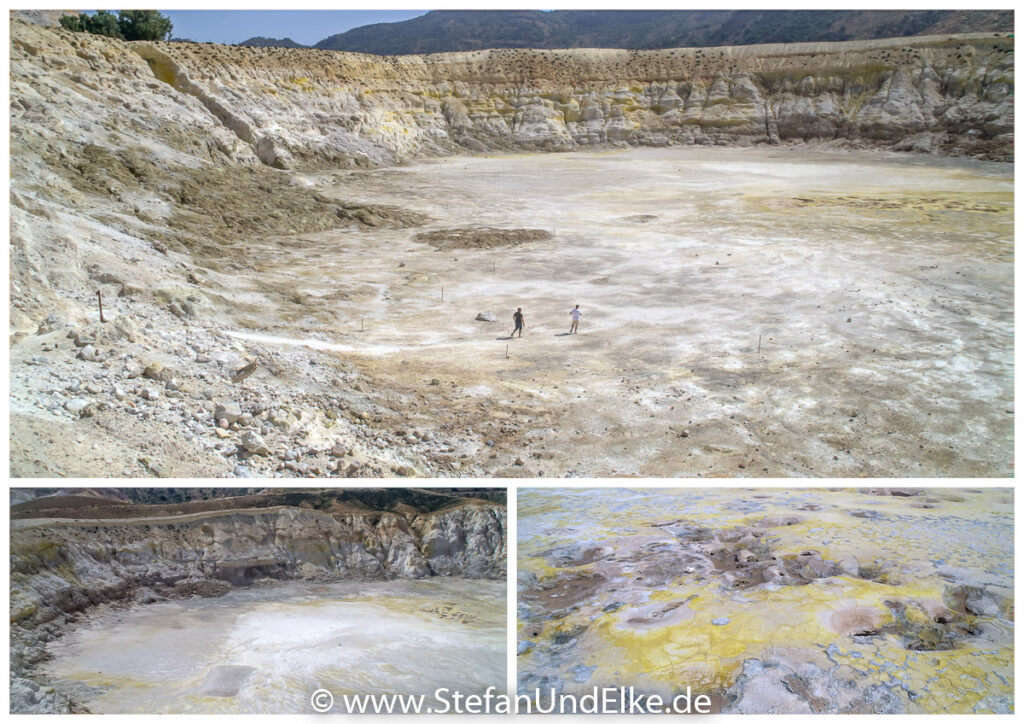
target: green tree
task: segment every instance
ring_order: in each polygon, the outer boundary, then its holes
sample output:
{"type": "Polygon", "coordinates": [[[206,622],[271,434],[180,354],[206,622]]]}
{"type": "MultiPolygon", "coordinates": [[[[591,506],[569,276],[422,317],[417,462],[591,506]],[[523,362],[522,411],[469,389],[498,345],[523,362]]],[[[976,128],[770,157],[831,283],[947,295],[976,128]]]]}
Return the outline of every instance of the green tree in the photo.
{"type": "Polygon", "coordinates": [[[101,10],[90,16],[86,15],[79,16],[82,21],[83,27],[86,32],[93,34],[117,38],[123,37],[119,27],[118,19],[111,13],[105,10],[101,10]]]}
{"type": "Polygon", "coordinates": [[[75,15],[62,15],[59,19],[59,24],[64,28],[74,32],[83,32],[85,29],[82,22],[82,15],[73,14],[75,15]]]}
{"type": "Polygon", "coordinates": [[[92,15],[85,14],[63,15],[59,18],[59,24],[66,29],[76,32],[84,32],[118,38],[122,37],[117,18],[110,12],[102,10],[92,15]]]}
{"type": "Polygon", "coordinates": [[[155,10],[126,10],[120,12],[118,23],[121,35],[127,40],[156,40],[169,39],[173,29],[171,20],[155,10]]]}

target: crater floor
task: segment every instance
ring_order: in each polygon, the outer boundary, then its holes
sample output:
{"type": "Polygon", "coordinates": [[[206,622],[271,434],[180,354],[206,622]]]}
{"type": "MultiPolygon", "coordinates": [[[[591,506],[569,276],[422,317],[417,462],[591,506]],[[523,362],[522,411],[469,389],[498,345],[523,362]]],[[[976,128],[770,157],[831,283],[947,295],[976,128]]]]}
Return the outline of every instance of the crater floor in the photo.
{"type": "Polygon", "coordinates": [[[342,694],[432,694],[440,686],[467,694],[484,693],[489,685],[504,691],[506,680],[505,582],[449,579],[432,581],[346,582],[320,585],[294,582],[268,587],[233,591],[222,597],[161,602],[131,609],[93,613],[83,625],[48,646],[52,658],[40,672],[60,689],[97,714],[156,713],[239,713],[282,714],[314,713],[310,700],[315,690],[325,688],[335,696],[335,712],[343,711],[342,694]]]}
{"type": "Polygon", "coordinates": [[[875,152],[816,152],[792,149],[671,148],[579,153],[452,158],[402,168],[306,177],[306,182],[347,201],[396,205],[435,219],[422,230],[339,230],[303,236],[299,242],[254,241],[244,252],[259,263],[260,273],[237,279],[235,299],[255,301],[228,321],[232,335],[263,344],[306,344],[338,354],[410,400],[404,425],[453,420],[470,432],[457,452],[477,474],[615,476],[1006,476],[1012,474],[1013,372],[1013,182],[1012,165],[875,152]],[[508,340],[514,308],[523,307],[527,325],[523,339],[508,340]],[[466,248],[443,243],[444,230],[472,228],[482,233],[452,232],[453,239],[484,239],[466,248]],[[578,303],[584,312],[578,335],[568,336],[570,309],[578,303]],[[288,292],[301,304],[260,303],[288,292]],[[490,229],[537,230],[552,234],[518,232],[495,238],[490,229]],[[495,315],[496,323],[475,320],[480,311],[495,315]],[[428,234],[433,243],[415,242],[416,233],[428,234]]]}
{"type": "Polygon", "coordinates": [[[1012,713],[1014,704],[1013,491],[1008,489],[843,490],[787,489],[560,489],[520,489],[518,497],[519,600],[518,669],[520,693],[545,692],[588,693],[596,686],[631,686],[667,701],[687,688],[711,696],[714,710],[729,713],[1012,713]]]}

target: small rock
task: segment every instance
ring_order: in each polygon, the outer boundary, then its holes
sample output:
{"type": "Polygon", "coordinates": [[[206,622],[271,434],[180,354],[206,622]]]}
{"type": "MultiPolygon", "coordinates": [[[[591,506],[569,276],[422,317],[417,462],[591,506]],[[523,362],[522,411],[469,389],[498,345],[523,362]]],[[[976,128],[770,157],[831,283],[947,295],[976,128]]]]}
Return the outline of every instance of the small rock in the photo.
{"type": "Polygon", "coordinates": [[[257,455],[269,455],[270,451],[264,440],[259,434],[254,431],[247,431],[242,436],[240,441],[243,447],[248,451],[257,455]]]}
{"type": "Polygon", "coordinates": [[[727,617],[719,617],[712,620],[712,624],[717,626],[721,626],[726,625],[730,623],[730,619],[727,617]]]}
{"type": "Polygon", "coordinates": [[[159,362],[153,362],[146,366],[143,372],[143,376],[149,379],[158,380],[166,379],[167,371],[163,364],[159,362]]]}
{"type": "Polygon", "coordinates": [[[215,389],[211,387],[207,387],[202,392],[204,399],[211,400],[215,397],[216,393],[215,389]]]}
{"type": "Polygon", "coordinates": [[[1001,610],[996,602],[991,597],[980,597],[968,598],[965,603],[967,610],[977,615],[984,616],[998,616],[1001,610]]]}
{"type": "Polygon", "coordinates": [[[96,339],[91,335],[84,332],[80,332],[73,330],[68,335],[68,337],[73,339],[74,343],[77,347],[84,347],[96,344],[96,339]]]}
{"type": "Polygon", "coordinates": [[[534,648],[534,643],[527,641],[519,641],[517,649],[517,655],[522,655],[528,652],[534,648]]]}
{"type": "Polygon", "coordinates": [[[156,400],[160,398],[160,392],[154,387],[147,387],[142,388],[139,392],[139,396],[147,400],[156,400]]]}
{"type": "Polygon", "coordinates": [[[38,327],[37,331],[37,335],[42,335],[68,326],[68,322],[57,315],[51,314],[42,321],[38,327]]]}
{"type": "Polygon", "coordinates": [[[254,360],[248,364],[234,372],[231,379],[232,382],[237,384],[243,381],[251,375],[256,369],[258,365],[258,361],[254,360]]]}
{"type": "Polygon", "coordinates": [[[476,315],[475,319],[478,321],[489,322],[498,322],[497,318],[492,313],[486,312],[481,312],[476,315]]]}
{"type": "Polygon", "coordinates": [[[237,421],[242,414],[242,411],[239,404],[234,402],[219,403],[215,408],[214,417],[217,420],[226,420],[229,424],[237,421]]]}
{"type": "Polygon", "coordinates": [[[65,402],[64,407],[65,409],[74,414],[82,416],[83,411],[92,403],[88,400],[83,398],[76,398],[65,402]]]}
{"type": "Polygon", "coordinates": [[[218,428],[226,430],[230,425],[226,418],[222,418],[217,421],[218,428]]]}
{"type": "Polygon", "coordinates": [[[252,414],[248,413],[244,413],[238,417],[237,424],[240,426],[248,426],[253,422],[253,418],[252,414]]]}
{"type": "Polygon", "coordinates": [[[96,361],[97,357],[97,353],[95,347],[92,345],[87,345],[81,349],[78,354],[78,358],[88,361],[96,361]]]}
{"type": "Polygon", "coordinates": [[[331,447],[330,454],[335,457],[344,457],[347,453],[347,449],[342,443],[338,442],[331,447]]]}
{"type": "Polygon", "coordinates": [[[86,391],[94,395],[99,394],[103,391],[102,387],[92,383],[86,384],[86,391]]]}

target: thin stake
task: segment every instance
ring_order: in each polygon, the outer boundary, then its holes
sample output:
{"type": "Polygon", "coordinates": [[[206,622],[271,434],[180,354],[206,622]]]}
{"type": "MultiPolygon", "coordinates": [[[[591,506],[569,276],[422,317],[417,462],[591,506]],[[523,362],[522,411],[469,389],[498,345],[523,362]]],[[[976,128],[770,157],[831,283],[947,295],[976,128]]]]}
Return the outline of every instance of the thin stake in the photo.
{"type": "Polygon", "coordinates": [[[760,354],[761,350],[761,345],[762,335],[759,334],[758,347],[757,353],[760,354]]]}
{"type": "Polygon", "coordinates": [[[97,293],[99,309],[99,319],[101,323],[105,323],[105,320],[103,312],[101,291],[98,290],[97,293]]]}
{"type": "Polygon", "coordinates": [[[509,355],[509,346],[507,343],[506,348],[506,359],[508,359],[509,355]]]}
{"type": "Polygon", "coordinates": [[[362,316],[361,318],[361,332],[366,330],[365,329],[364,323],[364,319],[362,316]]]}
{"type": "Polygon", "coordinates": [[[444,288],[442,285],[441,290],[441,301],[445,300],[444,299],[444,288]]]}

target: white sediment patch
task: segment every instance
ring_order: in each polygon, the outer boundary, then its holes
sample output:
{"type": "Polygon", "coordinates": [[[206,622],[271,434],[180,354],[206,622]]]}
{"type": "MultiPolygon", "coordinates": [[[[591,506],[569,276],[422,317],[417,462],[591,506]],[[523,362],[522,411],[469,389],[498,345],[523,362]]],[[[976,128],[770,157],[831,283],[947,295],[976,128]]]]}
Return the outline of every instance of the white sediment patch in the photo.
{"type": "Polygon", "coordinates": [[[49,646],[54,658],[45,665],[46,673],[95,713],[311,713],[310,696],[321,687],[335,695],[397,693],[430,695],[439,687],[470,693],[483,693],[488,686],[505,687],[505,582],[450,579],[421,581],[353,582],[319,585],[294,582],[272,587],[234,591],[221,598],[161,602],[126,611],[104,613],[49,646]]]}

